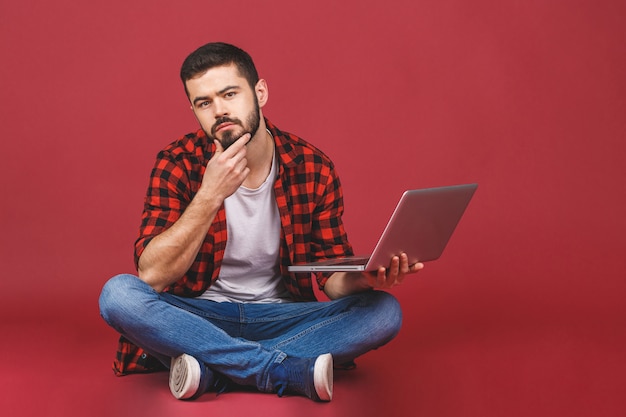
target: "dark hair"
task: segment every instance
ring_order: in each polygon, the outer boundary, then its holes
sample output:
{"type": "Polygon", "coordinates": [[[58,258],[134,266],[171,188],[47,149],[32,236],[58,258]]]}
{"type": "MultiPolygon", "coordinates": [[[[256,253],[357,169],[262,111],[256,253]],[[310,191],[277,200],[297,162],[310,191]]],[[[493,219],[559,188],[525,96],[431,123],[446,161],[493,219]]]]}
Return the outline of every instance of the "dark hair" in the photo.
{"type": "Polygon", "coordinates": [[[258,74],[252,59],[249,54],[236,46],[220,42],[214,42],[202,46],[193,52],[186,58],[181,67],[180,76],[187,93],[186,81],[194,77],[203,73],[212,68],[225,65],[235,64],[239,72],[248,82],[253,90],[259,79],[258,74]]]}

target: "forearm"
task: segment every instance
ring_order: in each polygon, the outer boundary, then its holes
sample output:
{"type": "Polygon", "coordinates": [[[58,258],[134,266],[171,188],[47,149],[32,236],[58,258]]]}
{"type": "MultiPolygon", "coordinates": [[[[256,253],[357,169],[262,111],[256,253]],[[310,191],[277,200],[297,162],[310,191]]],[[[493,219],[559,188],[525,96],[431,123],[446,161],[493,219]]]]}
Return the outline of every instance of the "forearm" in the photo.
{"type": "Polygon", "coordinates": [[[197,196],[192,201],[181,216],[169,229],[152,239],[141,255],[138,262],[138,272],[139,278],[146,282],[157,291],[161,291],[168,286],[180,279],[192,265],[203,243],[209,228],[221,204],[221,200],[205,199],[197,196]]]}
{"type": "Polygon", "coordinates": [[[324,286],[324,292],[331,300],[340,298],[357,293],[373,289],[365,275],[359,272],[337,272],[331,275],[324,286]]]}

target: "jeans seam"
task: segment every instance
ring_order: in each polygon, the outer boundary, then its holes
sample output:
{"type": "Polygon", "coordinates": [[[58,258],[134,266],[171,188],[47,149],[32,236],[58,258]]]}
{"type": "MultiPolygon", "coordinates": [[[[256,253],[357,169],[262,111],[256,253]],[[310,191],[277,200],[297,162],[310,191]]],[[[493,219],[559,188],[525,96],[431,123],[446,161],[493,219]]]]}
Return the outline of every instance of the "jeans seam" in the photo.
{"type": "Polygon", "coordinates": [[[262,323],[267,322],[288,320],[299,317],[308,315],[314,312],[320,311],[325,309],[325,306],[321,302],[319,307],[311,308],[295,311],[290,314],[283,314],[278,316],[274,316],[265,318],[263,317],[253,318],[248,320],[249,323],[262,323]]]}
{"type": "Polygon", "coordinates": [[[161,300],[173,306],[183,310],[200,317],[207,319],[212,319],[232,322],[236,323],[240,321],[240,317],[236,318],[210,313],[185,303],[179,301],[175,296],[169,297],[164,297],[160,296],[161,300]]]}
{"type": "Polygon", "coordinates": [[[349,315],[353,314],[353,310],[349,310],[337,315],[332,316],[327,319],[314,324],[308,327],[302,331],[270,347],[271,350],[281,350],[281,346],[282,347],[307,335],[308,334],[326,326],[340,320],[349,315]]]}

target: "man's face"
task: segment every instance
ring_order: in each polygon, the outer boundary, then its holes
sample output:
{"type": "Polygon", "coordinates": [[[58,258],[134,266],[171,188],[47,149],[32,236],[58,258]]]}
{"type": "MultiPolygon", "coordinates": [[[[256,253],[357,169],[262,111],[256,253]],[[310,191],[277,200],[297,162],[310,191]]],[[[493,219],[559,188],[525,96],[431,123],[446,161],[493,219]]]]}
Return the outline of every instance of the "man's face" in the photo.
{"type": "Polygon", "coordinates": [[[212,68],[203,74],[191,79],[186,82],[187,89],[192,108],[202,128],[210,139],[218,139],[225,150],[245,133],[250,133],[253,138],[259,128],[260,120],[260,108],[256,93],[250,86],[245,78],[241,76],[235,65],[230,65],[212,68]]]}

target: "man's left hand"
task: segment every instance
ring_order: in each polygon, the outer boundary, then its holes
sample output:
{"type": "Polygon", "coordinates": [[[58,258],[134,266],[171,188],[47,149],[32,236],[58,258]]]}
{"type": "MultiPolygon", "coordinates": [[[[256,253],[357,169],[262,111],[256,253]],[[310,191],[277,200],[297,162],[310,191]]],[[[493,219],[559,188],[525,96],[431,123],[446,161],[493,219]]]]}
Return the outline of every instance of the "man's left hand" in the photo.
{"type": "Polygon", "coordinates": [[[388,289],[393,287],[402,283],[406,275],[418,272],[419,270],[423,269],[424,264],[419,262],[413,264],[409,264],[408,257],[404,252],[398,256],[392,257],[390,265],[388,268],[381,267],[381,268],[368,274],[368,280],[371,287],[381,289],[388,289]]]}

